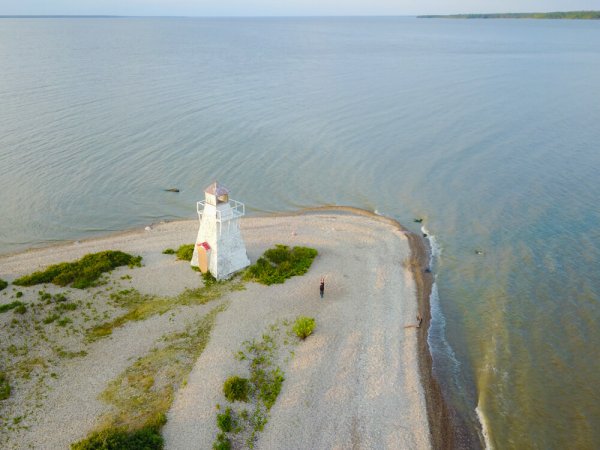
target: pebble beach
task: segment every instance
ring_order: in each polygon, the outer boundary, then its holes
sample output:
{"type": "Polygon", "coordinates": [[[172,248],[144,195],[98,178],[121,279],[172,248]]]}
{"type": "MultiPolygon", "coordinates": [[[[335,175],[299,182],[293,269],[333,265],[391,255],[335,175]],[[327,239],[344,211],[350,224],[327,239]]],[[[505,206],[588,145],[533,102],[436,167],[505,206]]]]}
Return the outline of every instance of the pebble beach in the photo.
{"type": "MultiPolygon", "coordinates": [[[[215,405],[226,404],[221,387],[227,377],[244,371],[243,363],[233,358],[243,342],[259,338],[270,324],[304,315],[316,318],[315,332],[296,346],[292,355],[280,362],[285,378],[280,395],[270,411],[268,422],[256,439],[255,449],[346,448],[432,448],[439,437],[440,419],[432,415],[430,361],[425,340],[429,316],[427,297],[426,251],[421,238],[407,232],[392,220],[355,210],[314,210],[294,215],[243,218],[241,229],[251,263],[275,244],[313,247],[319,252],[308,273],[271,286],[248,282],[243,290],[228,293],[220,300],[228,305],[217,317],[209,341],[183,384],[176,392],[162,432],[167,449],[210,449],[218,431],[215,421],[215,405]],[[319,280],[326,279],[325,296],[319,296],[319,280]]],[[[0,411],[5,425],[0,431],[0,442],[3,448],[67,448],[101,425],[101,417],[111,409],[99,397],[106,386],[136,360],[151,350],[164,335],[181,330],[216,306],[211,303],[181,307],[145,320],[125,323],[108,337],[91,343],[83,341],[77,331],[50,334],[53,347],[84,349],[85,355],[70,359],[55,358],[48,349],[38,354],[33,341],[28,350],[43,363],[32,371],[28,380],[14,380],[10,398],[0,402],[0,411]],[[17,427],[13,418],[21,417],[17,427]]],[[[142,256],[142,268],[120,268],[110,273],[108,286],[68,291],[72,297],[94,305],[100,315],[113,313],[103,309],[103,300],[112,290],[135,289],[142,294],[172,296],[202,285],[202,278],[185,263],[162,251],[195,241],[198,221],[177,221],[80,242],[69,243],[0,257],[0,278],[8,281],[59,262],[75,260],[86,254],[104,250],[118,250],[142,256]]],[[[35,301],[39,287],[21,288],[10,285],[0,296],[0,305],[12,301],[12,293],[17,287],[25,304],[35,301]]],[[[20,339],[12,324],[13,313],[0,314],[0,333],[3,343],[20,339]]],[[[2,370],[14,374],[10,366],[20,358],[6,352],[2,370]]],[[[87,326],[74,316],[72,330],[87,326]]],[[[62,289],[47,284],[42,288],[49,293],[62,289]]]]}

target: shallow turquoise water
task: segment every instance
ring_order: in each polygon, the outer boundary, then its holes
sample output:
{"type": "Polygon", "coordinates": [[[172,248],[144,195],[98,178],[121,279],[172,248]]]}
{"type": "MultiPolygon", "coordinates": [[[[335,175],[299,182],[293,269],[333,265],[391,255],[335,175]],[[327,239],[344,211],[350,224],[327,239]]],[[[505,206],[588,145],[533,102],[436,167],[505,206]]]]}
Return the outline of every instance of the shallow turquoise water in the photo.
{"type": "Polygon", "coordinates": [[[410,18],[336,19],[0,19],[0,253],[56,241],[80,238],[168,219],[193,217],[204,187],[218,178],[254,213],[336,203],[370,209],[395,218],[418,231],[411,218],[422,216],[442,251],[436,263],[438,298],[434,299],[435,320],[430,341],[434,351],[434,366],[449,399],[475,431],[481,419],[487,443],[498,448],[600,448],[600,403],[598,365],[600,294],[599,170],[600,164],[600,25],[593,21],[421,20],[410,18]],[[182,189],[180,194],[162,192],[170,186],[182,189]]]}

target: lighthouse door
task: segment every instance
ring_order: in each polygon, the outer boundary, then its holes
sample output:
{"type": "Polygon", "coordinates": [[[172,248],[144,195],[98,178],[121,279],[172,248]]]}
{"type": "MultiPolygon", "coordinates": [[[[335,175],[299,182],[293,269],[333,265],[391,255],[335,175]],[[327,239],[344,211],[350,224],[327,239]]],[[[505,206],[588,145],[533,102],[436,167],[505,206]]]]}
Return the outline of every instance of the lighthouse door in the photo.
{"type": "Polygon", "coordinates": [[[210,253],[210,245],[206,242],[197,245],[198,251],[198,267],[203,274],[208,272],[210,253]]]}

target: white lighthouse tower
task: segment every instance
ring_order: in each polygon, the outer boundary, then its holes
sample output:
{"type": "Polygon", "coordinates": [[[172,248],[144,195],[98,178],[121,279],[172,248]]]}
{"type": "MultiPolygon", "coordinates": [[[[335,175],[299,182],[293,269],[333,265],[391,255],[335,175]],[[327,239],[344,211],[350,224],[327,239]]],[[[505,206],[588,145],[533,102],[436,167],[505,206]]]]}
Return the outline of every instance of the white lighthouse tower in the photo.
{"type": "Polygon", "coordinates": [[[224,279],[236,272],[246,267],[250,264],[240,232],[240,218],[245,215],[245,204],[229,198],[229,190],[215,181],[205,189],[205,200],[197,202],[197,211],[199,216],[200,226],[192,259],[190,265],[198,267],[204,273],[208,270],[216,279],[224,279]]]}

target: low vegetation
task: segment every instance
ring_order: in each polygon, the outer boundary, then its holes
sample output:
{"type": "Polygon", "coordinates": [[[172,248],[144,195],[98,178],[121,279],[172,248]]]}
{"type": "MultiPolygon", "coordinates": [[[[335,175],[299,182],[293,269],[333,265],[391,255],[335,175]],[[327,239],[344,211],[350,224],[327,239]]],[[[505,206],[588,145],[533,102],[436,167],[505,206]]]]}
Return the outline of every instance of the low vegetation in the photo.
{"type": "Polygon", "coordinates": [[[5,373],[4,372],[0,372],[0,401],[9,398],[11,391],[10,385],[8,381],[8,379],[5,373]]]}
{"type": "Polygon", "coordinates": [[[175,253],[176,253],[177,259],[181,260],[190,261],[191,261],[193,254],[194,248],[194,244],[184,244],[177,249],[175,253]]]}
{"type": "Polygon", "coordinates": [[[8,285],[8,283],[4,280],[0,279],[0,291],[1,291],[7,287],[8,285]]]}
{"type": "Polygon", "coordinates": [[[115,305],[128,310],[126,313],[112,320],[94,327],[87,332],[87,338],[92,341],[110,335],[113,329],[122,326],[128,322],[144,320],[152,316],[165,313],[179,306],[200,305],[218,299],[226,292],[245,289],[238,278],[227,281],[214,283],[195,289],[188,289],[176,297],[161,297],[142,294],[133,289],[120,291],[111,295],[111,299],[115,305]]]}
{"type": "Polygon", "coordinates": [[[267,285],[284,283],[285,280],[293,276],[302,275],[307,272],[318,253],[317,250],[306,247],[295,247],[291,248],[285,245],[280,244],[275,247],[264,252],[263,256],[258,259],[256,263],[247,268],[244,273],[244,280],[251,281],[255,281],[267,285]]]}
{"type": "Polygon", "coordinates": [[[116,428],[108,428],[101,431],[92,433],[89,437],[77,443],[71,445],[71,450],[151,450],[163,448],[163,439],[160,431],[162,427],[166,422],[166,417],[163,415],[158,417],[153,421],[136,430],[129,431],[126,427],[116,428]]]}
{"type": "Polygon", "coordinates": [[[4,313],[8,311],[26,305],[22,302],[20,301],[15,301],[7,304],[1,305],[0,306],[0,313],[4,313]]]}
{"type": "Polygon", "coordinates": [[[105,251],[86,255],[82,259],[72,262],[67,262],[49,266],[47,269],[20,278],[14,281],[13,284],[23,286],[30,286],[45,283],[52,283],[61,286],[66,286],[70,284],[75,288],[82,289],[96,285],[98,280],[104,272],[108,272],[120,266],[127,266],[132,267],[141,266],[141,256],[133,256],[120,251],[105,251]]]}
{"type": "Polygon", "coordinates": [[[241,401],[245,402],[248,400],[248,396],[250,388],[250,384],[248,379],[237,376],[232,376],[225,381],[223,388],[223,392],[227,400],[231,402],[236,401],[241,401]]]}
{"type": "Polygon", "coordinates": [[[170,407],[176,391],[182,384],[207,344],[217,315],[227,307],[227,303],[222,303],[197,322],[193,323],[184,331],[165,336],[161,345],[139,359],[108,385],[107,389],[101,394],[101,399],[114,407],[113,412],[103,418],[105,425],[102,429],[95,431],[87,438],[71,446],[73,450],[104,449],[142,449],[147,450],[162,449],[163,443],[160,431],[166,420],[166,413],[170,407]]]}
{"type": "Polygon", "coordinates": [[[315,327],[315,320],[316,319],[302,316],[297,318],[293,326],[293,330],[298,337],[303,340],[307,338],[310,334],[311,335],[315,327]]]}
{"type": "MultiPolygon", "coordinates": [[[[224,396],[231,404],[222,412],[217,413],[217,424],[219,431],[213,444],[213,450],[223,450],[245,446],[253,449],[258,434],[264,429],[269,417],[269,412],[281,391],[285,377],[279,364],[293,354],[292,348],[298,341],[294,336],[292,324],[286,321],[269,326],[267,333],[263,334],[260,340],[247,341],[243,343],[243,349],[237,355],[237,359],[241,361],[247,361],[250,375],[249,379],[233,376],[226,380],[223,387],[224,396]]],[[[222,408],[217,404],[217,410],[222,408]]]]}

